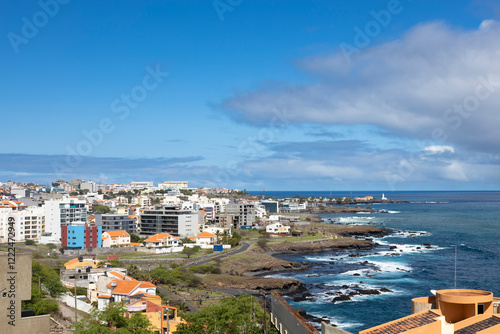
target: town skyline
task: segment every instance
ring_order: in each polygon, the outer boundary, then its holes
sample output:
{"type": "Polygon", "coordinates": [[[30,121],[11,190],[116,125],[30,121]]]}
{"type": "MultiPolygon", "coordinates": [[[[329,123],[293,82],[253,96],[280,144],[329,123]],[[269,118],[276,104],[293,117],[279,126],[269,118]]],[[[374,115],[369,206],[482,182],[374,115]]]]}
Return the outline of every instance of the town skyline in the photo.
{"type": "Polygon", "coordinates": [[[121,184],[137,180],[188,180],[192,186],[238,189],[373,191],[439,190],[500,190],[500,139],[498,110],[500,106],[500,67],[495,55],[499,53],[500,6],[492,1],[463,0],[451,2],[413,1],[361,1],[357,3],[214,1],[179,1],[115,2],[45,0],[30,3],[10,1],[3,4],[1,30],[4,37],[0,46],[3,135],[7,143],[0,151],[0,180],[48,184],[56,179],[81,179],[121,184]]]}

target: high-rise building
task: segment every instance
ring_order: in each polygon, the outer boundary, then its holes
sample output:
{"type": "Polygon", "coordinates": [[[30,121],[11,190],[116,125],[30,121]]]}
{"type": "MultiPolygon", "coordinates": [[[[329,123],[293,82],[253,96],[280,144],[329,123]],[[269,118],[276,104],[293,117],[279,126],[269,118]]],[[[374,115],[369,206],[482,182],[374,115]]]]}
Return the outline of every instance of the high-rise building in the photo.
{"type": "Polygon", "coordinates": [[[43,208],[35,207],[30,207],[23,210],[14,210],[6,208],[0,208],[0,242],[8,242],[9,236],[9,232],[13,232],[14,240],[18,242],[28,239],[33,240],[40,240],[45,227],[45,212],[43,208]],[[9,230],[10,226],[14,229],[9,230]]]}
{"type": "Polygon", "coordinates": [[[255,221],[255,215],[256,215],[254,203],[251,203],[243,201],[238,201],[236,202],[227,204],[225,208],[225,214],[233,216],[233,227],[237,229],[241,229],[252,228],[255,221]]]}
{"type": "Polygon", "coordinates": [[[102,247],[102,227],[97,225],[93,225],[86,223],[73,223],[61,226],[61,246],[65,248],[72,249],[83,249],[98,248],[102,247]]]}
{"type": "Polygon", "coordinates": [[[198,223],[199,217],[198,212],[189,210],[180,209],[179,207],[161,206],[153,208],[148,208],[144,209],[140,216],[140,236],[151,236],[160,233],[168,233],[174,236],[183,237],[192,236],[198,233],[198,223]]]}
{"type": "Polygon", "coordinates": [[[87,220],[86,200],[82,200],[70,198],[66,198],[59,200],[53,200],[45,202],[45,231],[41,243],[60,243],[61,233],[61,227],[73,223],[85,223],[87,220]]]}
{"type": "Polygon", "coordinates": [[[129,233],[137,234],[138,232],[137,224],[137,220],[135,216],[131,216],[127,214],[95,214],[95,221],[97,225],[102,225],[102,229],[103,233],[107,231],[125,230],[129,233]]]}

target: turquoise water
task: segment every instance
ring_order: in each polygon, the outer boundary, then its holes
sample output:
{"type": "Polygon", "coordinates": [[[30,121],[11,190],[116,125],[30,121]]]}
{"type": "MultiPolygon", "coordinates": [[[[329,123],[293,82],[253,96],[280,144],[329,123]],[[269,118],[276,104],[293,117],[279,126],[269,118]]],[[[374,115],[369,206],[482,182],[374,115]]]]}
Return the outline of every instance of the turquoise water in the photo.
{"type": "MultiPolygon", "coordinates": [[[[297,302],[287,298],[294,307],[301,308],[318,317],[326,317],[340,327],[353,333],[411,314],[411,298],[430,295],[430,291],[455,287],[455,245],[457,245],[457,288],[468,288],[492,291],[496,296],[500,295],[498,280],[500,269],[500,192],[395,192],[385,194],[386,198],[410,201],[409,203],[372,205],[373,208],[386,210],[390,213],[358,214],[331,214],[323,215],[324,220],[345,224],[370,224],[394,229],[396,234],[375,240],[379,245],[372,251],[327,252],[304,255],[284,255],[279,257],[287,260],[308,262],[313,265],[306,271],[298,273],[287,273],[273,276],[297,278],[304,282],[313,295],[313,300],[297,302]],[[386,288],[390,290],[379,295],[354,296],[351,301],[331,302],[337,292],[352,291],[359,288],[368,289],[386,288]],[[431,248],[422,245],[430,244],[431,248]]],[[[266,196],[291,197],[297,194],[304,196],[321,196],[330,197],[330,192],[266,192],[266,196]]],[[[347,196],[351,197],[371,195],[380,198],[382,193],[374,192],[332,193],[332,197],[347,196]]]]}

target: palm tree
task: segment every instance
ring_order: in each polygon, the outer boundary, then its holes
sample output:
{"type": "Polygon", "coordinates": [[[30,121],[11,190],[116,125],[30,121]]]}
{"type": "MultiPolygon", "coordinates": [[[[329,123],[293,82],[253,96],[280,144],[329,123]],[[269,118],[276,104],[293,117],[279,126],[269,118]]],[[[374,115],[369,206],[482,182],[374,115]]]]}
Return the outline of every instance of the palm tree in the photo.
{"type": "Polygon", "coordinates": [[[221,235],[221,234],[220,230],[217,230],[215,231],[216,241],[217,239],[216,243],[219,244],[219,239],[221,235]]]}
{"type": "Polygon", "coordinates": [[[223,238],[222,239],[223,244],[227,244],[229,236],[230,236],[230,234],[225,228],[224,231],[222,234],[223,238]]]}

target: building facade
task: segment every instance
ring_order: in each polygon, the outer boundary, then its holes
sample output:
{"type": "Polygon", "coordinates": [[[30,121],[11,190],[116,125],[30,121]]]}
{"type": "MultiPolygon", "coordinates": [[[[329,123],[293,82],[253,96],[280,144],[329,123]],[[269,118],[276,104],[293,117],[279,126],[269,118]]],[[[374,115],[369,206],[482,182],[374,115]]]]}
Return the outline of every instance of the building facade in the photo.
{"type": "Polygon", "coordinates": [[[132,233],[137,234],[138,232],[137,219],[133,216],[126,214],[95,214],[95,221],[97,225],[102,225],[102,229],[103,233],[107,231],[124,230],[128,232],[128,233],[132,233]]]}
{"type": "Polygon", "coordinates": [[[15,234],[14,240],[17,242],[25,241],[26,239],[39,241],[45,228],[45,212],[43,208],[35,207],[29,207],[28,209],[20,210],[15,210],[3,208],[0,208],[0,242],[8,242],[9,227],[13,226],[15,234]]]}
{"type": "Polygon", "coordinates": [[[165,181],[165,182],[158,185],[158,189],[162,190],[173,189],[187,189],[188,187],[188,182],[186,181],[165,181]]]}
{"type": "Polygon", "coordinates": [[[76,224],[78,223],[73,223],[73,224],[61,226],[61,246],[68,249],[81,249],[102,248],[102,227],[84,223],[76,224]]]}
{"type": "Polygon", "coordinates": [[[65,198],[60,200],[53,200],[45,202],[45,229],[44,238],[41,239],[43,243],[51,242],[57,244],[61,243],[61,226],[68,225],[74,223],[85,223],[87,219],[87,204],[86,200],[82,200],[71,198],[65,198]]]}
{"type": "Polygon", "coordinates": [[[148,237],[160,233],[168,233],[174,236],[180,237],[184,237],[197,234],[198,230],[198,221],[199,217],[197,212],[189,210],[183,210],[177,207],[160,206],[162,207],[150,208],[144,209],[140,216],[140,235],[148,237]]]}

